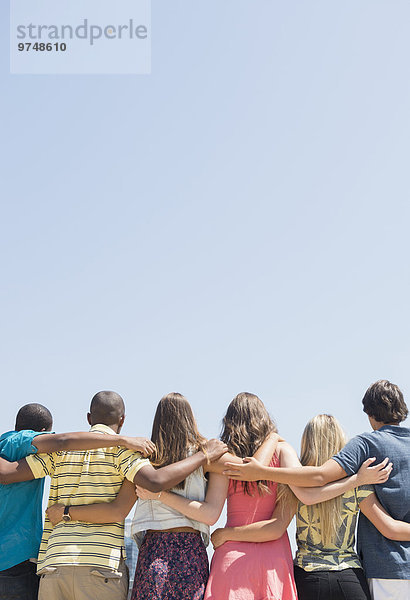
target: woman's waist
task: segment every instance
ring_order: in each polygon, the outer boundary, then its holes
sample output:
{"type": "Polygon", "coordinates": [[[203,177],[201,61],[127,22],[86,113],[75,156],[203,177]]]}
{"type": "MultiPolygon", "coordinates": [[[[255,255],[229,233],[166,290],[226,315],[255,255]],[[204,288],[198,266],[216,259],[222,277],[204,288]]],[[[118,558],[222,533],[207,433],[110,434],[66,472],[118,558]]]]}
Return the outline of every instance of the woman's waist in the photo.
{"type": "Polygon", "coordinates": [[[329,565],[328,570],[339,570],[342,565],[348,565],[343,567],[344,568],[355,566],[361,566],[360,560],[354,548],[352,547],[342,548],[338,548],[334,546],[330,548],[319,545],[316,546],[298,541],[298,547],[295,554],[295,564],[304,567],[306,566],[308,571],[314,568],[319,568],[320,565],[329,565]]]}
{"type": "Polygon", "coordinates": [[[132,524],[133,531],[139,531],[152,529],[153,530],[162,529],[160,530],[173,529],[179,527],[193,527],[196,529],[202,529],[208,527],[208,526],[175,511],[149,511],[145,512],[136,510],[132,524]]]}
{"type": "Polygon", "coordinates": [[[180,527],[175,527],[167,529],[149,529],[146,531],[146,535],[160,534],[165,533],[193,533],[199,535],[200,535],[201,532],[197,529],[187,526],[184,526],[180,527]]]}
{"type": "Polygon", "coordinates": [[[315,551],[309,552],[304,552],[297,549],[294,559],[294,564],[306,571],[314,571],[318,570],[329,571],[337,571],[352,568],[362,568],[361,562],[358,556],[354,551],[350,552],[340,552],[336,551],[323,553],[315,551]]]}
{"type": "Polygon", "coordinates": [[[146,534],[159,533],[185,533],[197,533],[202,535],[205,545],[208,545],[210,536],[210,529],[208,525],[189,519],[181,514],[180,517],[158,520],[154,518],[139,520],[134,520],[131,527],[132,534],[138,546],[140,546],[146,534]]]}

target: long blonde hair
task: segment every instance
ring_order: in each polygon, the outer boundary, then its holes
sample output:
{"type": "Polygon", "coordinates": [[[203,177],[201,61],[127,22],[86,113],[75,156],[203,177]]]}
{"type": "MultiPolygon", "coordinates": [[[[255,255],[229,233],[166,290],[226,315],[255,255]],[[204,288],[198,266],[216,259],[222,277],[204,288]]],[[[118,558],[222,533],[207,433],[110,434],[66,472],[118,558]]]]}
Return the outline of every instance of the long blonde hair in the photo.
{"type": "MultiPolygon", "coordinates": [[[[344,432],[336,418],[331,415],[321,414],[312,418],[307,424],[302,435],[301,446],[301,454],[300,461],[303,466],[320,466],[341,450],[345,445],[347,440],[344,432]]],[[[341,495],[333,499],[314,505],[313,509],[319,517],[320,528],[323,544],[327,546],[336,542],[338,532],[342,519],[342,508],[341,495]]]]}
{"type": "MultiPolygon", "coordinates": [[[[343,430],[334,416],[325,414],[321,414],[312,418],[307,424],[302,435],[300,463],[304,466],[320,466],[341,450],[345,445],[347,441],[343,430]]],[[[319,516],[319,523],[323,545],[335,544],[342,517],[342,507],[341,496],[333,499],[307,507],[309,511],[319,516]]],[[[282,511],[289,505],[296,509],[298,500],[290,488],[284,484],[278,484],[277,503],[281,505],[282,511]]]]}

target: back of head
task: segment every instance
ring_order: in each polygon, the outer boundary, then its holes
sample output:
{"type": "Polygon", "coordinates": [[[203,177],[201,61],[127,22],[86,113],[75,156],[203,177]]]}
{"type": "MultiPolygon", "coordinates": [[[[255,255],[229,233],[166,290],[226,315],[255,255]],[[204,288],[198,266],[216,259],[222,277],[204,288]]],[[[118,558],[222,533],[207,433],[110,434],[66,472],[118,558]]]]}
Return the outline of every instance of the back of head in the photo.
{"type": "Polygon", "coordinates": [[[242,392],[235,397],[229,405],[223,421],[223,430],[221,436],[222,441],[226,443],[230,452],[241,458],[248,456],[252,456],[271,432],[276,431],[276,427],[262,401],[256,395],[246,392],[242,392]]]}
{"type": "MultiPolygon", "coordinates": [[[[336,418],[331,415],[321,414],[312,418],[305,427],[302,437],[301,446],[301,464],[304,466],[320,466],[341,450],[345,445],[347,440],[344,432],[336,418]]],[[[319,517],[320,530],[323,544],[327,547],[331,544],[335,543],[339,529],[342,523],[342,501],[340,496],[318,504],[308,508],[309,511],[314,511],[319,517]]]]}
{"type": "MultiPolygon", "coordinates": [[[[165,466],[184,459],[192,452],[194,452],[203,447],[206,441],[204,437],[200,435],[193,413],[192,409],[187,399],[180,393],[173,392],[166,395],[159,401],[156,411],[153,423],[151,439],[156,446],[156,451],[155,456],[151,458],[151,462],[157,467],[165,466]]],[[[176,488],[183,489],[185,482],[181,482],[176,488]]]]}
{"type": "Polygon", "coordinates": [[[320,466],[341,450],[345,445],[347,440],[343,430],[336,418],[331,415],[325,414],[321,414],[312,418],[307,424],[302,435],[301,446],[301,464],[304,466],[320,466]]]}
{"type": "Polygon", "coordinates": [[[15,431],[30,430],[39,432],[44,431],[51,431],[53,422],[51,413],[47,408],[40,404],[35,403],[32,403],[22,406],[16,415],[15,431]]]}
{"type": "MultiPolygon", "coordinates": [[[[276,427],[267,410],[262,401],[254,394],[247,392],[241,392],[231,402],[223,419],[223,430],[221,436],[221,440],[226,443],[230,452],[238,457],[243,458],[249,456],[253,456],[269,434],[276,431],[276,427]]],[[[242,484],[245,493],[251,494],[256,487],[248,482],[242,484]]],[[[267,489],[265,485],[258,481],[257,487],[260,494],[267,489]]],[[[238,483],[234,482],[235,489],[238,483]]]]}
{"type": "Polygon", "coordinates": [[[113,391],[101,391],[94,395],[91,401],[90,410],[90,421],[91,425],[102,424],[109,426],[118,425],[124,416],[125,414],[125,406],[122,397],[117,393],[113,391]]]}
{"type": "Polygon", "coordinates": [[[386,380],[379,380],[370,386],[367,390],[362,401],[363,407],[363,411],[370,417],[381,423],[398,424],[407,418],[408,414],[408,409],[403,397],[402,393],[398,386],[386,380]]]}

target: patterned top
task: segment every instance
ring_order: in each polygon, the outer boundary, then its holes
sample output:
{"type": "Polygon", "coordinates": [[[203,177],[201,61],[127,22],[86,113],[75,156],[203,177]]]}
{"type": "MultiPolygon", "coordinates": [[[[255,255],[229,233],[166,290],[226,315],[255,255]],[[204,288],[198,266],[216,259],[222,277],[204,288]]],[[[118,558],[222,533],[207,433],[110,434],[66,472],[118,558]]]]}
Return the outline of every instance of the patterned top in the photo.
{"type": "MultiPolygon", "coordinates": [[[[76,505],[109,502],[115,498],[125,477],[132,481],[138,471],[150,462],[137,453],[122,447],[112,447],[86,451],[59,452],[27,456],[26,460],[36,479],[49,475],[51,479],[49,505],[60,502],[66,505],[76,505]]],[[[124,523],[95,524],[71,521],[58,523],[54,528],[46,516],[39,555],[38,566],[38,574],[48,567],[67,565],[93,566],[117,569],[121,558],[125,557],[124,538],[124,523]]],[[[100,424],[92,426],[91,431],[114,434],[113,429],[100,424]]]]}
{"type": "Polygon", "coordinates": [[[323,545],[322,541],[319,514],[316,505],[309,506],[299,503],[296,515],[296,538],[298,549],[293,563],[307,571],[324,570],[337,571],[349,568],[362,568],[360,560],[355,551],[355,531],[360,502],[373,493],[375,489],[370,485],[365,485],[349,491],[342,495],[342,521],[335,544],[323,545]]]}

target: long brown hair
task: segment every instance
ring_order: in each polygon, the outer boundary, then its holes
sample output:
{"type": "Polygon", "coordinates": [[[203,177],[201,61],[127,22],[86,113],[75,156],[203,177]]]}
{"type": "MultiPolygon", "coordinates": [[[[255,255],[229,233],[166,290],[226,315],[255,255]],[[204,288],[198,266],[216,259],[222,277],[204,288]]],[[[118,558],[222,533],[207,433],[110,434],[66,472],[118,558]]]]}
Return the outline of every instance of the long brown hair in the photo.
{"type": "MultiPolygon", "coordinates": [[[[166,395],[161,399],[157,407],[153,423],[151,438],[152,442],[156,445],[156,451],[151,460],[152,464],[157,468],[169,465],[173,463],[184,459],[191,453],[203,448],[207,440],[199,433],[192,409],[187,399],[181,394],[174,392],[166,395]]],[[[183,489],[185,485],[185,480],[174,487],[179,489],[183,489]]]]}
{"type": "MultiPolygon", "coordinates": [[[[256,395],[246,392],[237,395],[230,403],[223,421],[223,428],[221,436],[221,440],[226,443],[230,452],[236,456],[242,458],[253,455],[258,449],[270,433],[277,431],[276,427],[262,401],[256,395]]],[[[243,482],[243,488],[246,494],[252,495],[256,489],[261,494],[268,490],[266,482],[259,481],[255,484],[250,482],[243,482]]],[[[238,482],[234,481],[235,490],[238,482]]]]}

